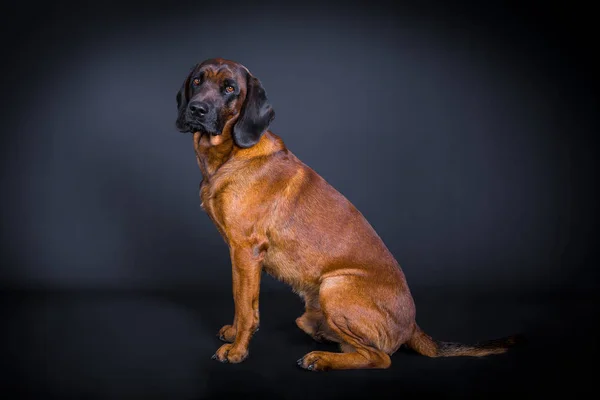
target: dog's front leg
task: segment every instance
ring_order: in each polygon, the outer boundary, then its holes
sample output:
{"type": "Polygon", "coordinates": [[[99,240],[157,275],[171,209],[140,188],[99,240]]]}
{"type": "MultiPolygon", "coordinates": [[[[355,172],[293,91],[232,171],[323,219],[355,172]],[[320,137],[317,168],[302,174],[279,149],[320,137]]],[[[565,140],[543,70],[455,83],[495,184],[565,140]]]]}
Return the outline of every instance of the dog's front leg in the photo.
{"type": "Polygon", "coordinates": [[[234,324],[231,328],[235,331],[235,338],[232,343],[228,343],[221,346],[213,357],[222,362],[240,363],[248,356],[248,348],[251,337],[258,327],[259,323],[258,312],[258,305],[262,260],[261,255],[256,253],[251,246],[232,246],[230,249],[232,266],[233,286],[233,293],[235,309],[234,324]]]}

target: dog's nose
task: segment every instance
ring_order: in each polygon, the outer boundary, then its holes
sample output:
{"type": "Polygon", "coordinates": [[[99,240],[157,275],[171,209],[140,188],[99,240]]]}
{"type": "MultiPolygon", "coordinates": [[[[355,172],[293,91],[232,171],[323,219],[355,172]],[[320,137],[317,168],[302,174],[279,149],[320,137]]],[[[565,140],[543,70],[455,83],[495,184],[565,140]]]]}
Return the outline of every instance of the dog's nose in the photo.
{"type": "Polygon", "coordinates": [[[189,104],[189,107],[192,112],[201,116],[202,116],[208,113],[208,105],[204,102],[196,101],[189,104]]]}

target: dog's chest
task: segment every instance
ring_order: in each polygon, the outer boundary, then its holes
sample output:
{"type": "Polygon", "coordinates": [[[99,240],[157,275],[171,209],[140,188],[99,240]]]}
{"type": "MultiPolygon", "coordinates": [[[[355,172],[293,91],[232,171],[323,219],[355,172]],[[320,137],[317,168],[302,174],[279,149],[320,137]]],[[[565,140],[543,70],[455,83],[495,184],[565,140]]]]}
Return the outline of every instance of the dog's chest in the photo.
{"type": "MultiPolygon", "coordinates": [[[[201,206],[211,219],[225,240],[229,245],[232,238],[240,236],[240,232],[248,232],[247,239],[255,237],[257,241],[268,240],[264,230],[268,224],[264,218],[260,218],[257,216],[271,213],[261,213],[257,214],[255,209],[249,209],[241,202],[232,201],[231,191],[236,192],[240,197],[245,197],[243,188],[233,185],[223,185],[217,186],[213,183],[212,185],[202,184],[200,190],[201,206]]],[[[279,241],[269,241],[263,262],[263,269],[270,275],[290,285],[297,291],[302,291],[306,285],[310,285],[313,279],[311,271],[306,271],[301,262],[290,253],[285,245],[279,241]]],[[[268,198],[264,198],[261,203],[265,205],[270,203],[268,198]]]]}
{"type": "Polygon", "coordinates": [[[248,185],[235,180],[227,179],[224,179],[207,183],[202,183],[200,189],[201,206],[211,219],[228,244],[233,237],[241,238],[252,232],[259,221],[258,220],[256,207],[251,207],[243,200],[248,197],[247,192],[248,185]]]}
{"type": "Polygon", "coordinates": [[[225,212],[224,198],[223,193],[226,185],[219,185],[215,183],[208,183],[203,181],[200,186],[200,193],[201,207],[207,214],[213,222],[225,240],[229,242],[227,231],[227,216],[225,212]]]}

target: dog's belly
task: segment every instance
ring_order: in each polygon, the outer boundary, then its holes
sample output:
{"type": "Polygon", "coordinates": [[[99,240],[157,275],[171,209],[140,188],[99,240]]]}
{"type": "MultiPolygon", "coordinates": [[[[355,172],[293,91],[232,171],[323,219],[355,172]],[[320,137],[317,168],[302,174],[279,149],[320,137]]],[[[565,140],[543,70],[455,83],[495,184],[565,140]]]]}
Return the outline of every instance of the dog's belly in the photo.
{"type": "Polygon", "coordinates": [[[263,263],[263,268],[268,274],[285,283],[291,286],[295,292],[302,292],[311,291],[319,287],[320,272],[318,266],[314,265],[308,268],[305,262],[297,257],[293,257],[287,252],[277,249],[269,249],[266,254],[263,263]]]}

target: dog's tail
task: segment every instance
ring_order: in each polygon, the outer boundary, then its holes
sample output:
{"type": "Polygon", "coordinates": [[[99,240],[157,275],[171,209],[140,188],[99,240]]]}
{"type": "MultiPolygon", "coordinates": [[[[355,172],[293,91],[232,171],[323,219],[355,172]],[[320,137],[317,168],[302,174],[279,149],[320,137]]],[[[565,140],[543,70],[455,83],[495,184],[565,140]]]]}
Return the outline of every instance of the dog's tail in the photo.
{"type": "Polygon", "coordinates": [[[430,357],[472,356],[473,357],[480,357],[495,354],[505,353],[509,348],[523,342],[524,338],[520,335],[516,335],[477,343],[472,345],[468,345],[450,342],[446,342],[436,341],[426,334],[417,326],[412,337],[408,341],[406,345],[418,353],[430,357]]]}

